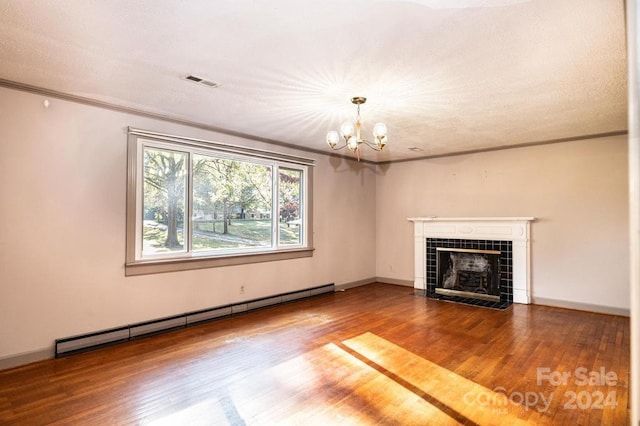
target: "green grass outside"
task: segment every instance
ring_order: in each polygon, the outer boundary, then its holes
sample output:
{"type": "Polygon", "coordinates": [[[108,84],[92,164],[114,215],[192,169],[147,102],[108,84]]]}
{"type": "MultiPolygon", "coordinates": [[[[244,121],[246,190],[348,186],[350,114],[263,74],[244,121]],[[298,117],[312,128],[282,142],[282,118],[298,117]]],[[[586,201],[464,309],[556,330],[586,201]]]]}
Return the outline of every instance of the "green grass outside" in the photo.
{"type": "MultiPolygon", "coordinates": [[[[224,249],[248,247],[271,246],[271,220],[249,220],[233,219],[228,227],[228,233],[222,235],[223,225],[222,221],[216,221],[214,234],[212,222],[196,222],[195,227],[197,232],[192,241],[193,249],[198,250],[224,249]]],[[[168,231],[145,225],[143,232],[143,238],[146,246],[153,247],[153,252],[160,253],[172,251],[163,246],[168,231]]],[[[299,242],[299,226],[293,226],[287,227],[285,223],[280,226],[280,238],[281,244],[294,244],[299,242]]],[[[180,230],[177,238],[182,244],[183,240],[180,230]]]]}

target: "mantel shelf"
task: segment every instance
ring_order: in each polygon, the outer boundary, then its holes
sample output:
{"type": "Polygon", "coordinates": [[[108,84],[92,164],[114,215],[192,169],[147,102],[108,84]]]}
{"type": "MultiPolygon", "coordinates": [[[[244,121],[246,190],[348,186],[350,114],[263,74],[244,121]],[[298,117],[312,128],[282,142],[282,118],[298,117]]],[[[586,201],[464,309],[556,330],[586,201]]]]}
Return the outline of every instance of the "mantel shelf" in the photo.
{"type": "Polygon", "coordinates": [[[487,222],[510,222],[533,221],[535,220],[535,217],[448,217],[429,216],[425,217],[419,217],[409,218],[406,220],[413,222],[421,222],[430,221],[434,222],[438,221],[449,222],[478,222],[482,221],[487,222]]]}

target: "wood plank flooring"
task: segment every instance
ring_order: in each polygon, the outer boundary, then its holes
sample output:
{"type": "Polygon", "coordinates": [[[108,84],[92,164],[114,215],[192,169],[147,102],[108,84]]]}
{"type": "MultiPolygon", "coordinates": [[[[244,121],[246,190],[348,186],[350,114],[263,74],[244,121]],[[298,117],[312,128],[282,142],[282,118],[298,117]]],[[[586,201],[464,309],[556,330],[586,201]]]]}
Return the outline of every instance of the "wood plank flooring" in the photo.
{"type": "Polygon", "coordinates": [[[544,424],[563,425],[629,425],[629,353],[630,327],[628,318],[540,306],[514,305],[505,312],[414,297],[412,288],[382,284],[373,284],[305,300],[73,356],[0,371],[0,425],[119,425],[136,424],[161,425],[268,425],[272,424],[311,425],[450,425],[459,424],[482,425],[544,424]]]}

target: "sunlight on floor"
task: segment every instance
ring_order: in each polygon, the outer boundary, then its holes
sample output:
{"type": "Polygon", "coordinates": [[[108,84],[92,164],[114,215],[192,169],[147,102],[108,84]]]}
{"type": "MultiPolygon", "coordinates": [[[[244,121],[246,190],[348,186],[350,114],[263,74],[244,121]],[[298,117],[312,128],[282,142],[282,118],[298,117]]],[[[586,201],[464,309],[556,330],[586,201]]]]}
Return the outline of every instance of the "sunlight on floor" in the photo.
{"type": "Polygon", "coordinates": [[[522,417],[532,421],[536,407],[528,407],[525,414],[522,406],[511,404],[505,394],[493,391],[412,353],[372,333],[366,333],[343,342],[324,346],[234,383],[225,392],[149,423],[154,426],[181,424],[300,424],[311,425],[342,424],[457,424],[461,422],[480,424],[524,424],[522,417]]]}
{"type": "Polygon", "coordinates": [[[329,344],[303,356],[295,358],[268,370],[264,374],[233,386],[229,391],[238,408],[241,417],[249,424],[271,423],[277,420],[278,424],[363,424],[380,422],[401,423],[410,418],[417,423],[425,424],[427,420],[447,423],[451,421],[447,416],[388,377],[349,354],[334,344],[329,344]]]}
{"type": "Polygon", "coordinates": [[[152,426],[170,426],[181,425],[200,426],[198,425],[206,426],[214,424],[231,424],[221,404],[216,397],[199,403],[156,420],[146,423],[142,423],[152,426]]]}
{"type": "Polygon", "coordinates": [[[524,420],[518,418],[518,413],[523,414],[530,419],[538,413],[538,409],[544,409],[543,402],[539,400],[538,405],[526,407],[520,404],[514,404],[504,393],[491,390],[410,352],[372,333],[366,333],[343,342],[346,346],[393,376],[410,388],[441,409],[459,420],[472,421],[478,424],[527,424],[524,420]]]}

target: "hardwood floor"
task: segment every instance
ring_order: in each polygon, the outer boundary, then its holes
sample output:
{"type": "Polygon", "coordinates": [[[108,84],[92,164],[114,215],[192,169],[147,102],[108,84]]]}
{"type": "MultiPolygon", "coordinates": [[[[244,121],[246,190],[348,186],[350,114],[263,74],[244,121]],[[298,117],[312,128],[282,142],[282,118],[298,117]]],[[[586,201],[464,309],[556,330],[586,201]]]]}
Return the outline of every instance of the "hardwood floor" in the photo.
{"type": "Polygon", "coordinates": [[[514,305],[505,312],[414,297],[411,287],[374,284],[297,302],[73,356],[0,371],[0,424],[118,424],[180,425],[185,424],[221,425],[288,424],[396,424],[411,425],[488,424],[629,425],[628,395],[630,330],[628,318],[538,306],[514,305]]]}

